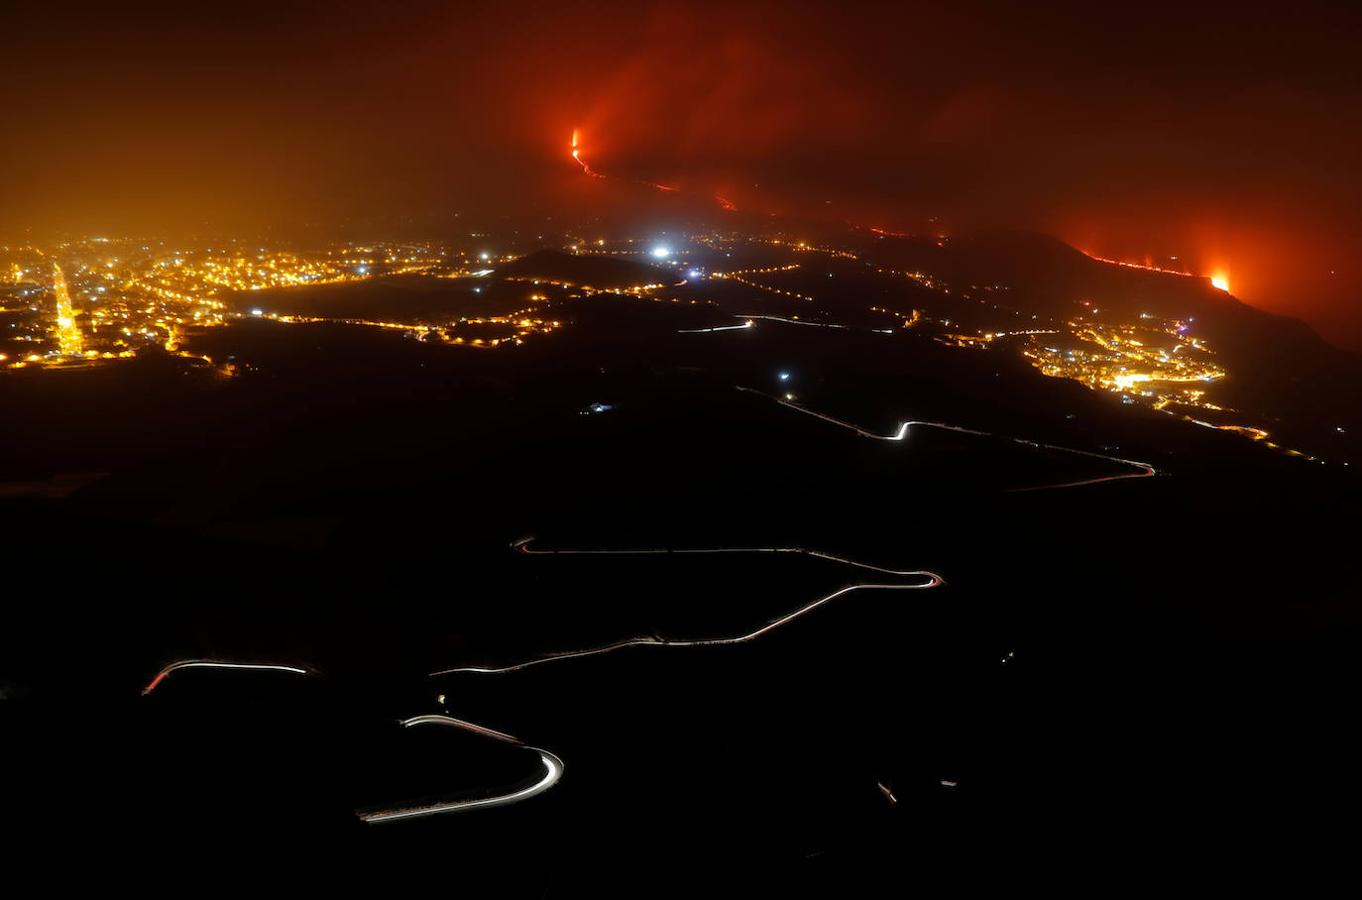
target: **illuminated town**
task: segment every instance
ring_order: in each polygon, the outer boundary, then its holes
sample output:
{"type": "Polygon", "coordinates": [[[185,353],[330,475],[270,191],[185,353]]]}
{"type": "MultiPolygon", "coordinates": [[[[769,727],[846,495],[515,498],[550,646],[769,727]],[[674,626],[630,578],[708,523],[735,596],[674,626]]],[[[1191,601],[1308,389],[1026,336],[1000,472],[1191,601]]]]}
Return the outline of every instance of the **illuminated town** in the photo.
{"type": "Polygon", "coordinates": [[[491,347],[555,329],[560,323],[534,315],[533,305],[494,315],[462,316],[436,322],[292,315],[228,302],[242,295],[284,288],[300,288],[412,276],[459,279],[486,268],[491,254],[447,251],[428,244],[347,244],[312,253],[233,245],[189,249],[172,247],[164,243],[93,238],[42,249],[30,246],[0,248],[7,277],[0,311],[8,321],[0,361],[10,368],[74,366],[129,358],[153,348],[213,362],[184,349],[186,336],[245,318],[265,318],[282,322],[327,322],[401,330],[471,347],[491,347]]]}
{"type": "MultiPolygon", "coordinates": [[[[497,270],[524,256],[477,249],[478,240],[461,247],[437,243],[341,243],[310,251],[227,242],[206,246],[173,246],[164,242],[99,237],[47,246],[0,247],[5,325],[0,364],[10,369],[63,368],[118,362],[154,350],[213,365],[213,358],[195,349],[195,336],[236,321],[257,320],[288,324],[324,324],[393,330],[424,341],[482,350],[521,345],[532,336],[549,334],[566,325],[566,304],[603,293],[663,302],[713,305],[703,285],[733,283],[790,306],[775,316],[765,308],[740,311],[751,322],[762,318],[843,328],[817,293],[794,286],[815,275],[820,260],[855,266],[892,286],[901,277],[938,300],[925,310],[920,303],[865,306],[870,317],[882,316],[885,333],[917,331],[946,346],[971,350],[1011,345],[1045,376],[1068,379],[1202,426],[1237,433],[1294,455],[1303,455],[1273,443],[1264,427],[1233,420],[1233,410],[1216,402],[1213,389],[1228,373],[1212,348],[1196,334],[1194,318],[1164,319],[1145,314],[1124,322],[1084,301],[1067,320],[1014,326],[1018,312],[995,302],[998,287],[954,287],[932,273],[871,265],[850,249],[784,236],[759,238],[715,231],[686,235],[677,248],[644,239],[573,238],[562,250],[574,256],[645,260],[657,280],[603,287],[545,276],[509,274],[497,279],[497,270]],[[410,279],[440,279],[470,287],[478,313],[384,316],[377,306],[360,315],[325,315],[250,299],[326,286],[410,279]],[[684,247],[712,258],[768,250],[792,261],[709,271],[694,264],[684,247]],[[519,295],[494,294],[497,282],[519,295]]],[[[574,134],[573,157],[589,174],[600,176],[580,159],[574,134]]],[[[1152,267],[1099,259],[1104,263],[1148,270],[1152,267]]]]}
{"type": "Polygon", "coordinates": [[[1067,323],[1064,331],[1033,338],[1023,352],[1045,376],[1070,378],[1093,388],[1144,398],[1160,410],[1171,405],[1198,406],[1206,391],[1205,386],[1226,376],[1213,354],[1199,339],[1189,334],[1191,324],[1179,321],[1162,321],[1143,316],[1139,323],[1113,325],[1102,322],[1076,319],[1067,323]]]}

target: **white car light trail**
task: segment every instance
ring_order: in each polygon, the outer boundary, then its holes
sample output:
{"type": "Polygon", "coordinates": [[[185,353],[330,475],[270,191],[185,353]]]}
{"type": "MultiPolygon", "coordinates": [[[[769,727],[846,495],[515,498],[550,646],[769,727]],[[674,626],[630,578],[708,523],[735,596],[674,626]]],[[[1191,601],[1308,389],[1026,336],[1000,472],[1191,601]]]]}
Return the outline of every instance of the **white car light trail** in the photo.
{"type": "Polygon", "coordinates": [[[669,640],[651,636],[626,639],[605,645],[550,655],[520,663],[497,667],[458,667],[431,672],[431,677],[463,673],[484,674],[500,674],[523,670],[544,663],[597,656],[633,647],[661,647],[680,648],[736,645],[752,641],[791,622],[836,599],[857,590],[918,590],[934,588],[945,582],[941,576],[927,570],[897,570],[875,566],[804,548],[750,548],[595,550],[533,550],[528,547],[533,538],[525,538],[512,545],[518,552],[537,555],[611,555],[781,553],[800,554],[874,572],[905,578],[919,578],[919,582],[906,584],[858,583],[843,587],[770,622],[754,631],[734,636],[700,639],[669,640]]]}
{"type": "MultiPolygon", "coordinates": [[[[1158,474],[1157,470],[1147,463],[1084,450],[1043,443],[1021,438],[1005,438],[1016,443],[1035,448],[1084,456],[1133,467],[1139,471],[1107,476],[1101,476],[1062,483],[1010,489],[1011,492],[1026,492],[1084,486],[1127,479],[1151,477],[1158,474]]],[[[1001,437],[991,433],[938,422],[911,420],[901,422],[895,432],[887,435],[871,432],[849,423],[751,388],[737,386],[737,390],[762,396],[786,407],[852,431],[861,436],[877,440],[894,441],[905,441],[911,426],[927,427],[986,437],[1001,437]]]]}
{"type": "Polygon", "coordinates": [[[422,715],[403,720],[402,725],[407,728],[429,724],[436,724],[459,728],[520,746],[538,753],[544,772],[538,781],[526,787],[500,795],[476,799],[452,800],[436,800],[408,806],[399,806],[367,811],[359,811],[355,814],[365,822],[375,823],[447,813],[499,807],[522,802],[544,793],[561,779],[564,769],[563,760],[549,751],[527,745],[512,736],[445,715],[422,715]]]}
{"type": "Polygon", "coordinates": [[[729,326],[723,326],[695,329],[686,329],[678,330],[677,333],[687,334],[719,332],[725,331],[750,329],[754,327],[755,323],[750,320],[741,324],[729,326]]]}
{"type": "Polygon", "coordinates": [[[239,670],[275,671],[303,675],[313,674],[311,670],[296,666],[273,664],[240,663],[208,660],[185,660],[172,663],[163,668],[143,690],[142,695],[149,694],[167,677],[174,672],[186,668],[203,668],[239,670]]]}

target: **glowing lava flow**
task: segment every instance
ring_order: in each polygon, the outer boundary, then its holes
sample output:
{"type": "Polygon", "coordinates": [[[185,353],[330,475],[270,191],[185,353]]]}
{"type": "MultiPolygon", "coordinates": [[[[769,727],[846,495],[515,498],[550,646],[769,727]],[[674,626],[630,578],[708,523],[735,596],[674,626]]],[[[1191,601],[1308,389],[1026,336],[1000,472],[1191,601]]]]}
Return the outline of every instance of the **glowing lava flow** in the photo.
{"type": "Polygon", "coordinates": [[[1190,272],[1165,268],[1146,263],[1136,263],[1100,256],[1082,251],[1090,258],[1096,261],[1125,268],[1136,269],[1170,275],[1187,276],[1196,277],[1190,272]]]}
{"type": "MultiPolygon", "coordinates": [[[[570,149],[571,158],[581,167],[584,173],[592,177],[605,179],[607,176],[594,170],[582,157],[580,143],[580,129],[574,129],[572,133],[570,149]]],[[[683,193],[681,188],[671,185],[639,179],[630,179],[638,184],[665,193],[683,193]]],[[[736,210],[735,206],[727,199],[716,194],[714,198],[723,209],[731,211],[736,210]]]]}
{"type": "Polygon", "coordinates": [[[571,156],[574,161],[580,165],[582,169],[587,175],[598,178],[604,178],[604,176],[594,171],[581,157],[579,143],[580,136],[578,130],[574,129],[572,133],[571,144],[571,156]]]}
{"type": "MultiPolygon", "coordinates": [[[[1099,262],[1117,266],[1169,275],[1196,277],[1193,273],[1186,271],[1166,268],[1147,263],[1142,264],[1100,256],[1084,251],[1088,257],[1099,262]]],[[[1223,271],[1219,270],[1207,277],[1210,283],[1214,288],[1227,293],[1231,292],[1228,275],[1223,271]]]]}

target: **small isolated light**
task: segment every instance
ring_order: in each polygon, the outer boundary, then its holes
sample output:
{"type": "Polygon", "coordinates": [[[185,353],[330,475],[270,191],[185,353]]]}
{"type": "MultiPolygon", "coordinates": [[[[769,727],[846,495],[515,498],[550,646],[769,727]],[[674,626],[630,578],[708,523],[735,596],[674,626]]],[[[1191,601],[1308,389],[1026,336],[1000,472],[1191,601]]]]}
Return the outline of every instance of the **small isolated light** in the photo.
{"type": "Polygon", "coordinates": [[[694,279],[698,279],[703,277],[703,272],[697,269],[691,269],[687,274],[688,278],[694,279]]]}
{"type": "Polygon", "coordinates": [[[791,374],[787,371],[782,371],[778,373],[778,379],[782,382],[787,382],[791,379],[791,374]]]}
{"type": "Polygon", "coordinates": [[[485,261],[489,261],[492,255],[488,252],[483,251],[479,255],[480,260],[485,261]]]}
{"type": "Polygon", "coordinates": [[[251,315],[256,316],[260,316],[264,315],[264,311],[259,308],[253,308],[251,311],[251,315]]]}
{"type": "Polygon", "coordinates": [[[670,248],[665,245],[657,245],[652,249],[651,254],[654,258],[660,259],[664,259],[670,256],[671,252],[670,248]]]}

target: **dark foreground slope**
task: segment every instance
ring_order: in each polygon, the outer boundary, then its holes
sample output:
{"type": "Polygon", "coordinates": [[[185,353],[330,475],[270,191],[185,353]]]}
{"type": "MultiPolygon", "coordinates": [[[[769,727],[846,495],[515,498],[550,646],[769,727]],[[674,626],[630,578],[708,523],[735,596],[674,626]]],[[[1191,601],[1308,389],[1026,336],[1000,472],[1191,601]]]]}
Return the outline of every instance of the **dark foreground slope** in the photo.
{"type": "Polygon", "coordinates": [[[83,861],[69,878],[161,884],[242,881],[257,891],[284,878],[344,887],[477,888],[512,896],[900,892],[911,887],[1104,888],[1223,874],[1249,857],[1297,879],[1350,863],[1358,745],[1347,716],[1357,681],[1360,565],[1344,522],[1361,513],[1356,479],[1046,377],[1005,353],[954,350],[912,330],[891,334],[762,320],[749,329],[702,331],[735,319],[716,307],[599,296],[556,303],[563,329],[490,352],[413,340],[399,331],[251,319],[189,339],[213,358],[242,360],[234,379],[174,356],[75,371],[20,371],[0,385],[0,411],[23,440],[4,444],[0,534],[9,564],[0,656],[7,849],[38,867],[53,850],[83,861]],[[946,581],[930,591],[858,588],[758,640],[723,648],[648,646],[510,673],[431,672],[502,665],[633,636],[669,639],[740,634],[844,588],[899,577],[789,553],[530,555],[512,546],[531,534],[538,550],[806,548],[892,570],[932,570],[946,581]],[[563,781],[524,803],[383,825],[365,824],[355,810],[428,794],[476,797],[518,788],[536,775],[521,753],[480,732],[410,732],[398,720],[440,713],[518,737],[563,759],[563,781]],[[198,658],[295,664],[316,676],[171,676],[148,697],[141,692],[169,661],[198,658]],[[1159,474],[1092,483],[1095,477],[1143,472],[1112,458],[1148,461],[1159,474]],[[879,440],[913,419],[989,433],[911,426],[902,441],[879,440]]]}

